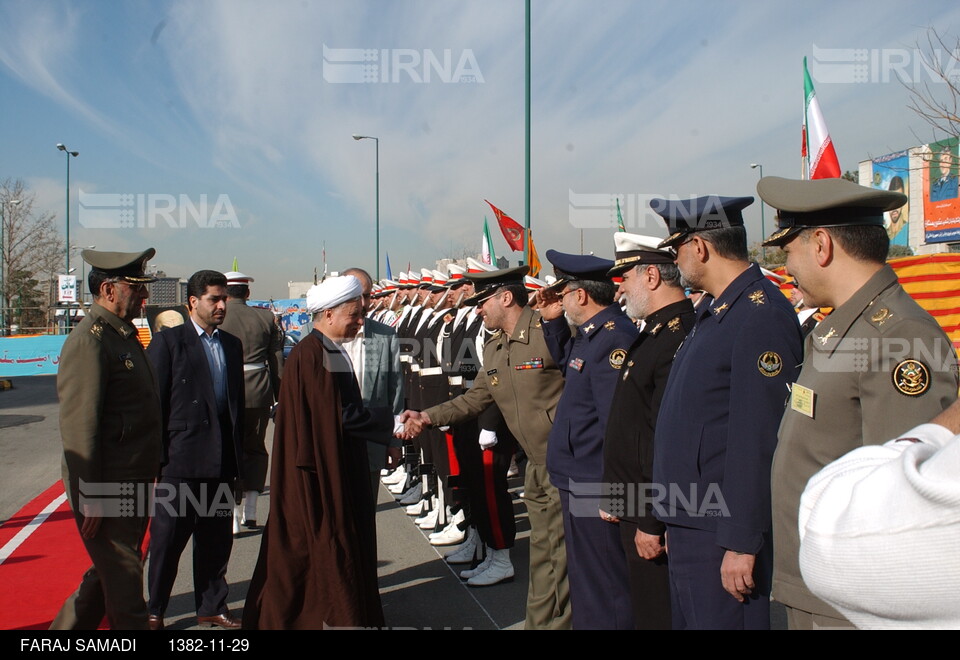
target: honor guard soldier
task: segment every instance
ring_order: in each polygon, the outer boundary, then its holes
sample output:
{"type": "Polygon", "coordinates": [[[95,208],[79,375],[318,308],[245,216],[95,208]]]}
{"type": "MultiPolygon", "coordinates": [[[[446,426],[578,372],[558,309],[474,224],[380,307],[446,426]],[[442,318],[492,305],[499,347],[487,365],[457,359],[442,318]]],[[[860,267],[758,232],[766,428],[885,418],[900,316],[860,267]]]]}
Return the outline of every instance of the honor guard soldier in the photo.
{"type": "Polygon", "coordinates": [[[547,465],[551,480],[560,492],[562,506],[574,629],[634,629],[626,563],[617,526],[602,518],[599,508],[603,476],[603,447],[612,398],[626,362],[627,351],[637,337],[638,330],[614,301],[616,289],[608,274],[615,262],[590,255],[577,255],[548,250],[545,255],[554,267],[557,283],[540,293],[544,336],[551,355],[565,377],[564,389],[548,442],[547,465]],[[572,333],[569,321],[579,327],[572,333]]]}
{"type": "Polygon", "coordinates": [[[276,322],[273,313],[268,309],[249,306],[250,288],[253,278],[237,271],[231,271],[224,274],[227,279],[227,312],[220,328],[239,338],[243,344],[245,405],[242,465],[243,482],[241,486],[243,501],[234,514],[233,534],[241,532],[241,526],[254,529],[257,525],[257,501],[265,486],[269,460],[264,441],[271,408],[278,399],[283,360],[283,334],[276,322]]]}
{"type": "Polygon", "coordinates": [[[785,297],[748,258],[746,235],[741,212],[754,198],[706,196],[689,200],[651,200],[651,207],[665,219],[671,235],[660,244],[673,250],[684,283],[709,294],[697,309],[697,322],[676,354],[655,429],[654,482],[665,488],[656,515],[666,524],[674,629],[768,629],[772,551],[770,535],[770,468],[786,396],[801,359],[801,337],[796,315],[785,297]]]}
{"type": "Polygon", "coordinates": [[[790,400],[781,424],[772,475],[775,553],[774,598],[786,605],[790,628],[853,627],[840,613],[810,593],[799,572],[798,512],[802,493],[810,477],[826,465],[858,447],[882,443],[934,417],[957,397],[956,358],[949,340],[937,322],[903,290],[894,271],[885,262],[890,242],[884,227],[884,212],[903,206],[907,200],[903,193],[867,188],[842,179],[799,181],[767,176],[758,183],[758,193],[765,202],[778,210],[778,230],[763,244],[783,247],[787,257],[786,265],[808,305],[836,308],[806,337],[803,368],[794,379],[790,400]]]}
{"type": "Polygon", "coordinates": [[[622,497],[611,497],[604,511],[619,518],[620,538],[627,560],[635,629],[671,629],[671,612],[668,567],[664,541],[665,525],[654,517],[651,487],[653,479],[654,433],[657,418],[675,353],[694,324],[695,312],[692,302],[686,297],[672,254],[657,248],[662,239],[623,232],[614,234],[616,262],[609,275],[622,277],[619,293],[625,299],[627,315],[632,319],[645,321],[640,334],[629,348],[613,398],[604,445],[604,483],[622,497]]]}
{"type": "MultiPolygon", "coordinates": [[[[483,365],[472,387],[459,397],[419,413],[408,410],[401,417],[410,433],[417,433],[423,426],[457,424],[476,417],[494,403],[498,406],[510,430],[528,456],[524,487],[524,496],[531,528],[529,585],[525,629],[568,629],[570,625],[569,593],[559,492],[551,483],[546,470],[547,440],[563,387],[562,376],[545,343],[540,315],[529,308],[523,278],[529,267],[521,267],[468,275],[474,282],[476,294],[465,303],[476,306],[488,330],[497,331],[483,347],[483,365]]],[[[461,577],[473,579],[474,573],[461,573],[461,577]]]]}
{"type": "Polygon", "coordinates": [[[63,481],[81,537],[92,563],[76,592],[67,599],[50,627],[55,630],[96,630],[105,613],[113,630],[148,630],[148,611],[143,595],[143,562],[140,551],[148,520],[147,502],[141,497],[159,473],[162,447],[160,400],[152,367],[132,325],[148,295],[145,285],[156,280],[144,273],[146,262],[156,254],[152,247],[140,253],[82,251],[81,256],[91,267],[87,280],[94,299],[88,313],[67,338],[63,346],[57,380],[63,448],[63,481]],[[140,484],[132,512],[112,511],[102,505],[123,501],[127,498],[100,500],[89,496],[105,493],[103,483],[115,488],[122,485],[140,484]]]}

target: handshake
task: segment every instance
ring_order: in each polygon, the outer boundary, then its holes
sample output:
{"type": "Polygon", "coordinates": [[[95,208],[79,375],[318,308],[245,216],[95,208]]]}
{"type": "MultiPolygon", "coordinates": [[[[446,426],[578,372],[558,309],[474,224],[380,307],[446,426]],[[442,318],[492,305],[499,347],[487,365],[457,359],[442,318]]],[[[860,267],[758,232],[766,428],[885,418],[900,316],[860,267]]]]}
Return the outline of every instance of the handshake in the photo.
{"type": "MultiPolygon", "coordinates": [[[[403,440],[411,440],[420,435],[424,428],[433,425],[427,413],[407,410],[399,415],[395,416],[394,437],[403,440]]],[[[498,442],[496,433],[489,430],[481,430],[478,441],[481,449],[492,449],[498,442]]],[[[440,427],[440,429],[446,431],[449,427],[440,427]]]]}
{"type": "Polygon", "coordinates": [[[424,428],[431,425],[431,421],[426,413],[411,410],[407,410],[395,417],[394,436],[399,439],[406,440],[410,440],[420,435],[424,428]]]}

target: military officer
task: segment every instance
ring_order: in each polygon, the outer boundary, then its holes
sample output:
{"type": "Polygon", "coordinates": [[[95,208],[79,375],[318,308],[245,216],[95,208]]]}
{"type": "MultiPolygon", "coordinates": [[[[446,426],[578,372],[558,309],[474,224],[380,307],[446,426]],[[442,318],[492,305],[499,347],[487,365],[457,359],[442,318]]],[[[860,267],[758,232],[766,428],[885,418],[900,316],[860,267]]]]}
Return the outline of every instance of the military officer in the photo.
{"type": "Polygon", "coordinates": [[[683,280],[692,288],[708,292],[698,309],[695,325],[675,356],[655,428],[654,482],[664,488],[655,505],[656,516],[666,524],[674,629],[769,629],[769,601],[772,554],[770,535],[770,467],[787,390],[801,360],[801,337],[796,316],[785,297],[748,258],[746,236],[741,212],[754,198],[706,196],[689,200],[651,200],[651,207],[666,220],[671,234],[660,246],[672,248],[683,280]]]}
{"type": "Polygon", "coordinates": [[[487,330],[498,330],[483,347],[483,365],[470,389],[453,400],[417,413],[407,410],[402,417],[411,433],[416,433],[424,425],[443,425],[456,424],[477,416],[493,403],[499,407],[509,428],[529,458],[523,488],[530,526],[530,571],[525,628],[530,629],[568,629],[570,625],[569,591],[561,509],[559,493],[550,481],[546,468],[547,441],[563,388],[563,378],[544,341],[541,317],[527,306],[527,294],[522,281],[529,267],[521,267],[468,275],[474,281],[476,292],[465,304],[476,305],[487,330]]]}
{"type": "Polygon", "coordinates": [[[271,409],[278,398],[283,359],[283,335],[270,310],[247,305],[253,278],[237,271],[225,272],[227,280],[227,313],[220,328],[238,337],[243,344],[244,360],[244,386],[245,394],[243,464],[243,504],[236,509],[234,521],[234,535],[240,531],[240,524],[250,529],[257,526],[257,501],[265,486],[269,458],[264,442],[271,409]]]}
{"type": "Polygon", "coordinates": [[[620,538],[627,560],[635,629],[671,629],[671,610],[667,558],[663,542],[665,525],[654,517],[649,490],[653,480],[654,433],[657,417],[675,353],[694,324],[695,313],[692,302],[685,297],[678,270],[670,253],[657,247],[661,239],[618,231],[615,235],[615,265],[608,274],[622,277],[619,292],[626,300],[626,313],[631,319],[644,320],[643,329],[630,347],[613,397],[604,445],[604,483],[616,489],[620,497],[611,496],[606,512],[619,518],[620,538]]]}
{"type": "Polygon", "coordinates": [[[82,251],[82,258],[92,267],[87,280],[94,299],[89,312],[64,342],[57,382],[60,405],[60,429],[64,449],[63,480],[85,548],[93,561],[76,592],[66,600],[50,629],[96,630],[106,612],[112,630],[148,629],[148,612],[143,596],[143,565],[140,550],[148,519],[147,502],[142,497],[159,472],[161,456],[161,407],[153,371],[132,324],[148,295],[145,285],[156,280],[144,274],[145,264],[156,252],[151,248],[139,253],[82,251]],[[118,482],[125,486],[135,485],[131,498],[108,498],[100,501],[90,495],[115,493],[118,482]],[[121,508],[111,511],[111,504],[121,508]]]}
{"type": "Polygon", "coordinates": [[[761,199],[778,210],[778,229],[764,244],[782,247],[787,256],[786,266],[808,304],[836,308],[806,337],[803,367],[792,386],[791,397],[781,425],[772,474],[775,553],[774,597],[786,605],[790,628],[852,627],[839,612],[810,593],[799,571],[798,511],[801,495],[810,477],[829,463],[860,446],[881,443],[935,416],[957,397],[956,358],[945,332],[901,287],[893,270],[885,262],[889,246],[882,213],[905,205],[903,193],[871,189],[840,179],[801,181],[766,176],[757,186],[761,199]]]}
{"type": "Polygon", "coordinates": [[[638,334],[637,328],[614,302],[616,287],[607,274],[615,262],[590,255],[577,255],[548,250],[545,255],[554,267],[557,283],[540,293],[544,338],[565,379],[564,390],[549,438],[547,464],[552,483],[559,489],[563,512],[574,629],[633,629],[626,560],[621,547],[618,528],[601,518],[598,508],[603,476],[603,441],[610,412],[610,402],[624,366],[628,349],[638,334]],[[576,334],[571,331],[570,322],[578,327],[576,334]]]}

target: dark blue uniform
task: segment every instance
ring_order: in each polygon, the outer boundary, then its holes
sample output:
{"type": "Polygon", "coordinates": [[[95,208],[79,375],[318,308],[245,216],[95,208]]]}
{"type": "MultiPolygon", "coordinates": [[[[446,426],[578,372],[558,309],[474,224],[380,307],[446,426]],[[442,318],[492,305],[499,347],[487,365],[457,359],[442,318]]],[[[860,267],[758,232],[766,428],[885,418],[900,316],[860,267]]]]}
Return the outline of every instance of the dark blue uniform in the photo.
{"type": "Polygon", "coordinates": [[[768,628],[771,560],[770,529],[770,473],[778,428],[788,394],[787,384],[795,380],[802,357],[802,343],[796,315],[786,299],[754,263],[731,283],[716,300],[706,299],[697,310],[697,323],[677,353],[663,399],[655,431],[654,481],[665,489],[654,508],[657,517],[667,524],[674,628],[768,628]],[[726,550],[756,555],[753,595],[742,605],[721,587],[720,566],[726,550]]]}
{"type": "Polygon", "coordinates": [[[551,480],[560,492],[563,512],[574,629],[633,629],[633,620],[626,563],[617,525],[601,520],[598,512],[603,476],[603,446],[611,400],[626,361],[627,352],[638,335],[638,330],[617,305],[610,305],[583,324],[574,338],[564,317],[543,322],[544,337],[551,354],[565,376],[565,385],[548,441],[547,466],[551,480]]]}

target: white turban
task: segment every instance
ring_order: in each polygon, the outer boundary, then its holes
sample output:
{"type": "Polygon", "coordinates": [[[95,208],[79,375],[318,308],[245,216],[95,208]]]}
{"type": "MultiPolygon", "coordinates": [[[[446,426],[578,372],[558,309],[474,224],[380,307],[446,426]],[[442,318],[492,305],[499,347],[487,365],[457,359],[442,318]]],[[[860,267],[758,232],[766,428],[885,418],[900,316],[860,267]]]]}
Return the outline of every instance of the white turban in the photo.
{"type": "Polygon", "coordinates": [[[361,297],[363,291],[362,286],[357,278],[349,276],[331,277],[318,284],[311,287],[306,294],[306,309],[308,313],[312,314],[322,310],[330,309],[347,301],[361,297]]]}

